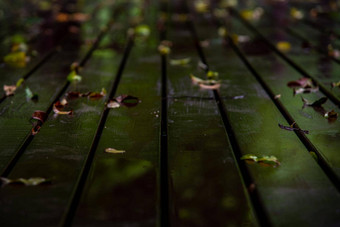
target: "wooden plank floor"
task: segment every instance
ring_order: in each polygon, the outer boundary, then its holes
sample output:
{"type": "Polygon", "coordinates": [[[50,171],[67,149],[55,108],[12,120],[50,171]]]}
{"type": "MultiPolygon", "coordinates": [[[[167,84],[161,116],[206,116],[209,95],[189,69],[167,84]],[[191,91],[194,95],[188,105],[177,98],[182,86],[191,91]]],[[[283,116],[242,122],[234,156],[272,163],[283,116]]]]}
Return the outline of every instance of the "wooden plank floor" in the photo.
{"type": "Polygon", "coordinates": [[[339,2],[279,1],[183,1],[179,0],[117,1],[28,1],[0,2],[0,55],[3,60],[0,65],[0,85],[14,85],[22,78],[23,84],[17,87],[13,95],[2,94],[0,98],[0,168],[1,172],[0,203],[0,226],[340,226],[340,159],[338,153],[340,145],[340,118],[327,119],[324,114],[332,110],[339,114],[340,100],[340,43],[339,16],[340,6],[339,2]],[[311,80],[317,89],[309,93],[295,94],[286,84],[304,77],[311,80]],[[191,80],[190,74],[205,80],[210,72],[218,72],[219,88],[205,88],[191,80]],[[50,180],[48,184],[29,186],[22,184],[6,184],[7,179],[27,178],[40,177],[50,180]],[[275,156],[281,164],[276,166],[246,161],[241,158],[249,154],[257,156],[275,156]],[[112,99],[122,95],[138,97],[137,103],[109,109],[107,105],[112,99]],[[31,61],[10,63],[5,57],[16,48],[21,48],[31,61]],[[95,98],[86,97],[71,98],[68,94],[75,92],[84,93],[107,91],[103,97],[95,98]],[[74,111],[67,115],[54,113],[54,103],[68,99],[65,109],[74,111]],[[69,80],[69,75],[76,62],[75,71],[83,78],[77,82],[69,80]],[[46,112],[46,120],[31,120],[34,111],[46,112]],[[303,98],[312,103],[324,97],[328,100],[320,106],[304,105],[303,98]],[[39,96],[36,101],[27,97],[27,88],[39,96]],[[122,149],[124,153],[105,153],[106,148],[122,149]],[[187,63],[175,65],[173,60],[188,59],[187,63]],[[167,53],[163,52],[165,46],[169,48],[167,53]],[[287,126],[285,131],[279,124],[287,126]]]}

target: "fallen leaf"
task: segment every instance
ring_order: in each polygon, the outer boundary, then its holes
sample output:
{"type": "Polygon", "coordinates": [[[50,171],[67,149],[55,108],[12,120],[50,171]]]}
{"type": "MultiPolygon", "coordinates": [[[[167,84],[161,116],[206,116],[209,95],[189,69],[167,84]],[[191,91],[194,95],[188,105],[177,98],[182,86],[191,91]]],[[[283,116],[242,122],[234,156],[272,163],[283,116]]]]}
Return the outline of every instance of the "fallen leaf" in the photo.
{"type": "Polygon", "coordinates": [[[106,148],[105,151],[107,153],[111,153],[118,154],[125,153],[125,150],[117,150],[113,148],[106,148]]]}
{"type": "Polygon", "coordinates": [[[274,99],[278,99],[281,98],[281,94],[278,94],[274,96],[274,99]]]}
{"type": "Polygon", "coordinates": [[[280,163],[276,157],[274,156],[262,156],[258,158],[257,161],[258,163],[268,165],[275,167],[280,165],[280,163]]]}
{"type": "Polygon", "coordinates": [[[39,111],[35,111],[32,115],[32,119],[38,120],[39,121],[43,123],[44,123],[45,119],[46,121],[47,116],[46,112],[41,111],[37,110],[39,111]]]}
{"type": "Polygon", "coordinates": [[[295,128],[291,126],[293,125],[289,126],[285,126],[281,124],[278,124],[278,126],[282,129],[290,131],[300,131],[306,134],[309,134],[309,131],[307,130],[303,130],[299,128],[295,128]]]}
{"type": "Polygon", "coordinates": [[[40,131],[41,127],[40,125],[36,125],[32,128],[31,133],[33,136],[35,135],[40,131]]]}
{"type": "Polygon", "coordinates": [[[67,80],[72,83],[73,82],[79,82],[83,79],[82,78],[79,74],[78,76],[76,70],[72,70],[67,77],[67,80]]]}
{"type": "Polygon", "coordinates": [[[133,31],[134,36],[137,38],[145,39],[145,38],[149,37],[150,33],[151,33],[151,31],[148,25],[142,24],[137,26],[136,26],[133,31]]]}
{"type": "Polygon", "coordinates": [[[5,92],[6,96],[10,96],[14,95],[15,92],[17,88],[15,85],[4,85],[3,88],[5,92]]]}
{"type": "Polygon", "coordinates": [[[27,100],[28,99],[32,99],[30,100],[37,101],[38,99],[38,95],[34,93],[33,94],[29,87],[26,86],[25,91],[27,100]]]}
{"type": "Polygon", "coordinates": [[[289,42],[285,41],[280,41],[279,43],[278,41],[276,45],[277,49],[278,49],[283,52],[289,52],[291,48],[291,44],[289,42]]]}
{"type": "Polygon", "coordinates": [[[224,27],[219,27],[218,30],[218,35],[223,38],[227,37],[228,35],[227,29],[224,27]]]}
{"type": "Polygon", "coordinates": [[[239,95],[241,96],[235,96],[231,98],[234,99],[236,100],[239,99],[242,99],[246,96],[243,95],[239,95]]]}
{"type": "Polygon", "coordinates": [[[121,95],[117,97],[113,100],[119,103],[121,105],[128,106],[126,107],[131,107],[136,106],[139,102],[140,100],[136,97],[129,95],[121,95]]]}
{"type": "Polygon", "coordinates": [[[113,100],[110,100],[108,104],[107,105],[108,108],[119,108],[120,106],[120,105],[117,101],[113,100]]]}
{"type": "Polygon", "coordinates": [[[209,5],[207,1],[200,0],[196,0],[194,4],[194,5],[196,12],[200,13],[204,13],[208,12],[209,8],[209,5]]]}
{"type": "Polygon", "coordinates": [[[287,85],[288,87],[292,88],[296,88],[300,87],[304,88],[309,87],[313,87],[313,83],[311,79],[306,77],[302,77],[304,78],[301,78],[297,80],[288,82],[287,85]]]}
{"type": "Polygon", "coordinates": [[[163,40],[158,47],[158,50],[161,55],[168,55],[171,51],[172,42],[167,40],[163,40]]]}
{"type": "Polygon", "coordinates": [[[24,78],[20,78],[16,83],[16,86],[17,88],[21,86],[21,84],[23,84],[25,80],[24,78]]]}
{"type": "Polygon", "coordinates": [[[242,160],[249,161],[257,163],[264,165],[275,167],[279,166],[281,164],[275,156],[260,156],[258,157],[252,154],[245,154],[247,155],[243,155],[240,159],[242,160]]]}
{"type": "Polygon", "coordinates": [[[330,119],[337,119],[338,115],[338,113],[337,113],[333,110],[330,111],[325,113],[324,116],[325,118],[330,119]]]}
{"type": "Polygon", "coordinates": [[[294,7],[293,6],[290,10],[290,16],[294,19],[299,20],[303,18],[304,16],[303,12],[294,7]]]}
{"type": "Polygon", "coordinates": [[[209,70],[206,74],[206,75],[208,79],[212,79],[217,80],[219,75],[219,73],[217,72],[211,71],[209,70]]]}
{"type": "Polygon", "coordinates": [[[171,59],[170,62],[171,65],[176,66],[181,65],[179,66],[184,66],[189,64],[191,60],[191,58],[183,58],[181,59],[171,59]]]}
{"type": "Polygon", "coordinates": [[[244,160],[250,160],[256,162],[257,162],[258,157],[252,154],[247,154],[245,155],[244,155],[239,159],[244,160]]]}
{"type": "Polygon", "coordinates": [[[57,102],[53,104],[53,110],[55,114],[64,115],[72,115],[73,111],[72,110],[68,111],[62,111],[62,109],[66,106],[64,105],[59,101],[57,101],[57,102]]]}
{"type": "Polygon", "coordinates": [[[319,87],[314,87],[310,88],[301,88],[295,89],[294,87],[293,92],[293,94],[294,96],[298,94],[307,93],[315,93],[319,91],[319,87]]]}
{"type": "Polygon", "coordinates": [[[331,83],[331,87],[333,88],[334,87],[339,87],[340,89],[340,80],[339,82],[335,82],[331,83]]]}
{"type": "Polygon", "coordinates": [[[194,75],[191,74],[190,76],[192,81],[194,84],[198,84],[201,88],[206,89],[218,89],[220,86],[220,81],[217,81],[212,79],[204,80],[194,76],[194,75]]]}
{"type": "Polygon", "coordinates": [[[29,57],[26,54],[26,52],[18,51],[14,52],[12,52],[6,55],[3,60],[4,60],[5,63],[13,67],[21,68],[25,67],[27,62],[29,61],[29,57]]]}
{"type": "Polygon", "coordinates": [[[24,178],[12,179],[1,177],[0,180],[1,180],[1,184],[2,186],[10,184],[22,184],[26,186],[35,186],[43,184],[47,184],[51,183],[51,180],[45,179],[46,178],[36,177],[26,179],[24,178]]]}

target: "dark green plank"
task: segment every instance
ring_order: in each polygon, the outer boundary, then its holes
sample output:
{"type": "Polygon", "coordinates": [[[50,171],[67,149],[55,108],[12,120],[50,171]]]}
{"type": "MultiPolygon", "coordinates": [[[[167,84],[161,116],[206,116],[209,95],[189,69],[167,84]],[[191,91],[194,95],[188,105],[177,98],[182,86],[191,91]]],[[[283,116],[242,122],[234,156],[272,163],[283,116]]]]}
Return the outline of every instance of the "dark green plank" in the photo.
{"type": "MultiPolygon", "coordinates": [[[[200,23],[197,27],[201,39],[209,39],[211,44],[205,51],[207,58],[213,69],[219,72],[222,80],[220,92],[223,97],[230,97],[244,95],[244,99],[233,100],[229,98],[224,100],[228,117],[236,136],[237,141],[241,149],[242,154],[269,155],[275,155],[281,162],[281,166],[274,168],[253,164],[248,167],[271,223],[275,226],[306,225],[316,226],[323,225],[326,220],[328,225],[336,225],[338,218],[337,204],[340,198],[338,192],[298,139],[294,133],[280,129],[277,124],[286,121],[277,109],[261,86],[253,77],[230,47],[223,46],[221,39],[217,37],[217,31],[213,29],[213,24],[200,23]],[[320,213],[314,213],[321,206],[320,213]]],[[[269,58],[261,60],[270,63],[269,58]]]]}
{"type": "MultiPolygon", "coordinates": [[[[94,100],[89,100],[85,98],[81,98],[70,101],[68,106],[74,110],[73,116],[64,115],[56,116],[51,114],[39,133],[38,133],[8,177],[13,178],[39,176],[52,179],[52,185],[44,187],[27,188],[23,187],[7,186],[1,190],[1,201],[8,208],[1,210],[3,218],[1,223],[11,223],[14,225],[20,225],[35,226],[39,224],[58,225],[65,209],[83,163],[85,157],[91,145],[100,116],[100,112],[104,104],[104,99],[94,100]],[[18,206],[22,210],[22,214],[17,212],[18,206]],[[29,213],[29,220],[23,217],[28,213],[29,213]]],[[[82,92],[93,91],[100,91],[102,87],[107,89],[112,79],[112,72],[117,68],[114,59],[119,59],[119,55],[108,50],[110,58],[94,57],[82,72],[83,80],[79,85],[70,87],[69,91],[77,90],[82,92]]]]}
{"type": "MultiPolygon", "coordinates": [[[[301,127],[311,131],[311,133],[307,136],[329,163],[330,165],[339,176],[340,159],[337,157],[336,152],[339,146],[339,139],[338,135],[339,129],[339,121],[337,120],[330,125],[321,112],[316,111],[312,108],[308,108],[302,109],[303,103],[301,100],[301,96],[309,100],[314,101],[319,99],[324,96],[321,92],[294,96],[292,94],[292,90],[285,85],[289,82],[299,78],[300,74],[280,58],[275,55],[252,57],[248,55],[249,58],[255,68],[264,78],[276,93],[283,95],[281,100],[295,120],[301,127]]],[[[296,61],[296,58],[307,66],[306,70],[310,71],[315,69],[313,62],[308,61],[312,57],[301,55],[293,51],[287,55],[296,61]]],[[[331,102],[329,101],[323,106],[326,111],[336,110],[339,108],[331,102]]],[[[340,77],[335,72],[333,79],[340,79],[340,77]]],[[[338,67],[338,65],[334,63],[333,67],[338,67]]],[[[247,52],[245,48],[243,53],[247,52]]]]}
{"type": "Polygon", "coordinates": [[[25,138],[30,132],[32,125],[29,121],[34,111],[38,110],[45,111],[63,86],[66,80],[66,77],[69,72],[69,66],[76,58],[77,53],[73,52],[62,52],[51,59],[49,63],[40,68],[26,83],[31,90],[39,95],[39,99],[36,103],[30,100],[27,100],[25,92],[23,88],[19,88],[15,96],[7,98],[0,107],[1,116],[0,121],[1,128],[0,137],[2,142],[0,146],[1,147],[0,162],[0,168],[2,171],[9,161],[22,144],[25,138]]]}
{"type": "MultiPolygon", "coordinates": [[[[168,58],[175,59],[191,57],[191,63],[187,66],[173,66],[168,64],[169,97],[168,110],[168,140],[169,146],[170,200],[171,212],[170,221],[172,226],[224,226],[228,224],[237,226],[244,225],[256,225],[251,209],[246,196],[238,170],[233,157],[232,150],[225,132],[215,100],[211,91],[200,89],[197,85],[193,85],[189,76],[191,73],[204,79],[205,73],[197,68],[198,56],[190,32],[185,23],[172,22],[169,31],[169,38],[173,43],[172,52],[168,58]]],[[[173,4],[173,11],[180,13],[176,7],[181,7],[173,4]]]]}
{"type": "Polygon", "coordinates": [[[124,106],[110,111],[98,145],[90,172],[73,222],[73,226],[135,226],[157,226],[158,216],[158,171],[160,116],[160,88],[159,84],[160,78],[160,59],[157,49],[158,41],[157,30],[152,25],[156,17],[157,4],[144,5],[145,23],[149,24],[152,32],[150,38],[144,43],[137,42],[131,52],[121,78],[116,95],[128,94],[139,98],[141,102],[135,107],[128,108],[124,106]],[[122,154],[111,154],[105,153],[105,148],[113,148],[127,151],[122,154]],[[152,14],[146,14],[150,10],[152,14]]]}

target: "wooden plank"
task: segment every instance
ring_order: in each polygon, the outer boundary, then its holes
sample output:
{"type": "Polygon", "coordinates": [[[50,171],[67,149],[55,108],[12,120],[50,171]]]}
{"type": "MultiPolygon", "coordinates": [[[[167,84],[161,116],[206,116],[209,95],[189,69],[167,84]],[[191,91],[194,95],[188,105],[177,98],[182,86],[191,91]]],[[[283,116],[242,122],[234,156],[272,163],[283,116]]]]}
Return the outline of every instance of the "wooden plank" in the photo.
{"type": "MultiPolygon", "coordinates": [[[[17,187],[9,186],[0,191],[2,204],[7,204],[1,211],[3,218],[0,223],[31,226],[44,225],[55,226],[60,224],[64,211],[67,206],[85,157],[92,142],[104,103],[104,99],[92,100],[84,98],[69,100],[69,107],[74,109],[74,113],[72,116],[64,115],[56,116],[51,114],[39,133],[35,137],[33,141],[27,148],[17,164],[9,175],[10,178],[41,176],[52,180],[52,184],[45,187],[17,187]],[[20,212],[17,211],[20,206],[20,212]]],[[[112,72],[116,69],[120,55],[110,50],[104,52],[101,49],[99,55],[95,56],[82,72],[83,80],[78,86],[73,85],[69,87],[68,91],[72,91],[76,90],[81,92],[96,91],[100,91],[102,87],[107,89],[112,79],[112,72]]],[[[64,81],[69,69],[67,69],[67,73],[64,73],[64,81]]]]}
{"type": "MultiPolygon", "coordinates": [[[[299,76],[298,72],[292,68],[280,58],[270,54],[271,61],[266,60],[269,56],[257,57],[252,58],[248,55],[250,60],[256,69],[273,88],[274,92],[282,95],[282,102],[293,117],[300,126],[309,130],[312,132],[307,137],[316,147],[328,162],[333,169],[334,172],[339,176],[340,159],[337,158],[335,152],[339,146],[339,140],[337,133],[339,130],[339,122],[337,119],[333,124],[328,124],[327,121],[323,115],[323,110],[316,111],[312,108],[308,108],[300,109],[303,105],[301,99],[301,95],[295,96],[291,95],[292,90],[285,85],[290,81],[296,80],[299,76]],[[270,67],[275,64],[277,68],[270,67]],[[277,70],[278,67],[281,70],[277,70]]],[[[304,94],[303,97],[309,100],[317,100],[324,96],[324,95],[319,92],[318,93],[304,94]]],[[[337,106],[328,101],[323,107],[325,111],[330,111],[333,109],[337,111],[337,106]]],[[[308,65],[307,69],[313,69],[313,63],[308,61],[308,57],[304,56],[300,62],[304,62],[304,65],[308,65]]],[[[287,55],[293,59],[301,59],[300,53],[294,54],[293,50],[292,53],[287,55]]],[[[340,78],[337,74],[333,74],[335,80],[340,78]]],[[[336,63],[334,66],[338,66],[336,63]]]]}
{"type": "MultiPolygon", "coordinates": [[[[340,198],[338,192],[316,163],[303,145],[297,138],[294,133],[280,129],[277,124],[286,121],[261,86],[254,78],[229,46],[225,46],[222,51],[222,40],[216,36],[217,32],[214,28],[214,24],[200,23],[198,27],[200,39],[210,39],[210,46],[205,51],[208,61],[212,65],[212,69],[218,71],[222,80],[220,91],[222,97],[226,97],[224,102],[229,120],[242,154],[269,155],[275,155],[281,162],[281,166],[274,168],[268,168],[258,165],[249,165],[248,167],[268,216],[271,224],[275,226],[296,225],[322,225],[326,219],[329,225],[335,225],[338,221],[337,205],[340,198]],[[244,95],[244,99],[230,99],[230,97],[244,95]],[[314,210],[322,206],[321,213],[316,214],[314,210]],[[325,195],[319,198],[320,194],[325,195]]],[[[269,69],[275,70],[268,57],[261,59],[269,69]]],[[[271,76],[277,75],[277,71],[272,71],[271,76]]]]}
{"type": "Polygon", "coordinates": [[[151,29],[151,36],[144,43],[136,42],[130,54],[115,96],[126,94],[138,97],[141,101],[137,106],[129,108],[123,106],[119,108],[110,110],[97,147],[92,165],[73,222],[73,226],[103,226],[107,225],[124,226],[131,225],[154,226],[159,222],[158,186],[159,160],[160,103],[161,103],[159,83],[160,79],[160,58],[157,50],[158,40],[156,27],[154,26],[158,5],[153,1],[151,4],[141,6],[144,17],[143,23],[149,25],[151,29]],[[113,154],[105,153],[105,148],[113,148],[127,151],[122,154],[113,154]]]}
{"type": "MultiPolygon", "coordinates": [[[[331,101],[335,103],[339,106],[340,104],[340,98],[332,92],[336,89],[331,89],[330,84],[324,76],[320,73],[314,74],[312,70],[318,71],[318,68],[312,67],[316,63],[313,61],[308,63],[311,67],[302,67],[307,64],[304,60],[308,60],[307,56],[303,58],[298,57],[294,57],[294,48],[291,52],[283,53],[282,51],[278,51],[276,47],[277,43],[278,42],[288,38],[287,37],[288,35],[281,30],[279,24],[278,26],[274,26],[272,30],[267,25],[265,29],[261,27],[261,22],[253,22],[253,25],[251,24],[252,22],[244,22],[247,26],[247,28],[252,30],[253,35],[248,31],[248,36],[258,36],[256,40],[262,42],[262,46],[268,46],[268,50],[267,53],[270,52],[269,49],[274,51],[284,59],[293,67],[300,72],[301,77],[309,77],[313,78],[314,82],[318,84],[322,92],[329,97],[331,101]]],[[[239,18],[238,13],[234,13],[236,17],[239,18]]],[[[299,48],[301,44],[298,44],[299,48]]]]}
{"type": "MultiPolygon", "coordinates": [[[[169,97],[168,104],[168,143],[170,183],[170,205],[171,209],[170,222],[172,226],[205,226],[209,225],[222,226],[229,224],[237,226],[242,225],[256,225],[251,208],[248,203],[246,195],[232,152],[213,94],[210,90],[204,90],[192,84],[190,77],[191,73],[201,78],[205,76],[204,72],[197,68],[198,56],[189,30],[185,23],[173,21],[169,29],[169,38],[173,43],[172,51],[169,58],[174,59],[189,57],[192,61],[186,66],[176,66],[168,65],[168,80],[169,88],[168,93],[169,97]]],[[[181,4],[178,0],[177,5],[173,5],[173,12],[183,13],[179,8],[181,4]]],[[[175,13],[170,18],[177,18],[175,13]]]]}

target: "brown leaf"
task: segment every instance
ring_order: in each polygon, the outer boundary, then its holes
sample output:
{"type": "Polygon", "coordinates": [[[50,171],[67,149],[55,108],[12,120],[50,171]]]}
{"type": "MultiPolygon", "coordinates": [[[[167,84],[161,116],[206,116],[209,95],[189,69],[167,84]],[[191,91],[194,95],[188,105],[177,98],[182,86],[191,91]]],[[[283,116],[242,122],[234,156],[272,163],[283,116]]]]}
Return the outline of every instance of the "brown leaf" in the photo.
{"type": "Polygon", "coordinates": [[[58,100],[55,104],[54,102],[53,109],[53,110],[55,114],[64,115],[72,115],[73,111],[72,110],[68,111],[62,111],[62,109],[66,106],[64,105],[59,101],[58,100]]]}
{"type": "Polygon", "coordinates": [[[313,87],[313,83],[311,79],[310,78],[302,77],[304,78],[300,78],[300,79],[295,81],[291,81],[287,83],[287,86],[291,88],[296,88],[300,87],[304,88],[309,87],[313,87]]]}
{"type": "Polygon", "coordinates": [[[3,88],[5,92],[6,96],[10,96],[14,95],[15,92],[17,88],[15,85],[4,85],[3,88]]]}
{"type": "Polygon", "coordinates": [[[309,131],[307,130],[303,130],[299,128],[295,128],[292,126],[296,123],[294,123],[290,126],[285,126],[281,124],[278,124],[278,126],[282,129],[290,131],[300,131],[306,134],[309,134],[309,131]]]}
{"type": "Polygon", "coordinates": [[[116,101],[121,105],[128,106],[126,107],[131,107],[135,106],[139,103],[139,99],[136,97],[129,95],[121,95],[117,97],[113,100],[116,101]]]}
{"type": "Polygon", "coordinates": [[[32,116],[32,120],[33,119],[40,121],[42,123],[44,123],[45,119],[46,121],[47,116],[46,112],[41,111],[37,110],[39,111],[35,111],[32,116]]]}

